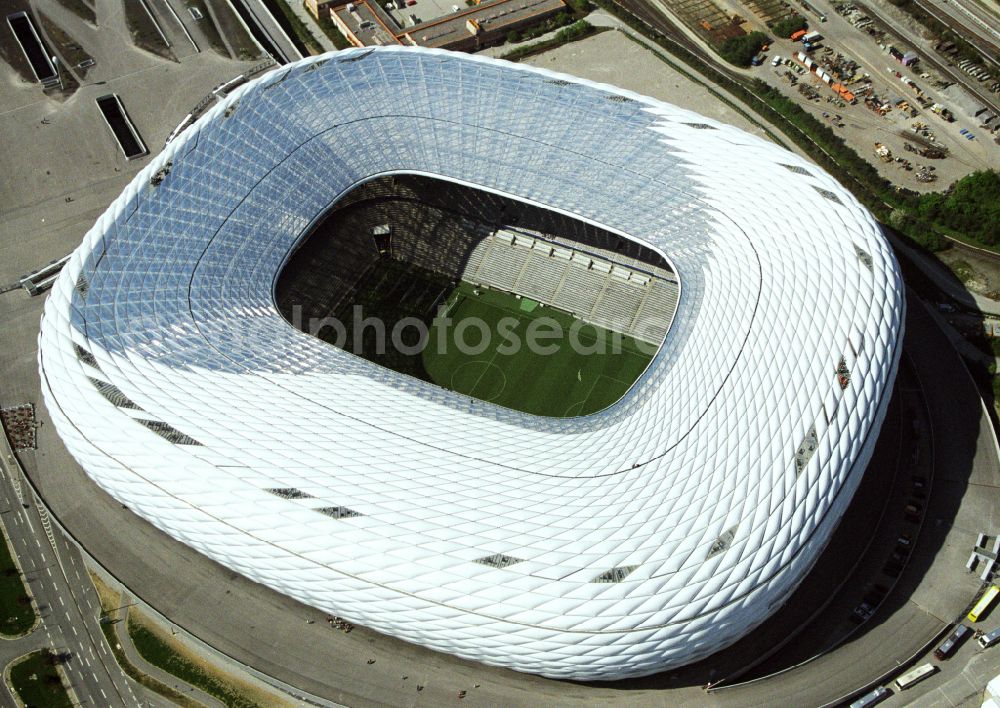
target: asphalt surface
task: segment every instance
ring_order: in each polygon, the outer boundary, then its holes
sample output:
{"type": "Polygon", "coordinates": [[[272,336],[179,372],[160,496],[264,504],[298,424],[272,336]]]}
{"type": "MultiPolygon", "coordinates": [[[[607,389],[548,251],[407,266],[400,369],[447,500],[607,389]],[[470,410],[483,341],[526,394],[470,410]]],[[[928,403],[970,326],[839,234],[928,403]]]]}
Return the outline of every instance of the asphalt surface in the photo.
{"type": "MultiPolygon", "coordinates": [[[[643,685],[590,686],[548,680],[462,661],[358,628],[349,634],[330,628],[324,615],[249,581],[167,537],[95,486],[62,447],[40,401],[35,342],[42,300],[16,290],[0,296],[0,325],[7,336],[0,352],[0,405],[35,401],[40,421],[39,449],[20,456],[45,501],[71,533],[129,589],[185,630],[241,662],[319,696],[353,705],[440,703],[456,700],[459,689],[469,692],[462,703],[509,705],[576,705],[583,701],[653,705],[740,705],[821,702],[844,689],[865,684],[907,657],[971,599],[978,584],[961,572],[976,531],[995,533],[1000,526],[995,503],[1000,471],[991,429],[967,376],[948,344],[911,303],[910,352],[931,405],[936,443],[934,504],[928,504],[927,525],[909,568],[907,592],[860,636],[825,657],[761,683],[707,695],[697,683],[666,674],[657,688],[643,685]]],[[[0,186],[0,243],[5,257],[0,263],[1,284],[68,252],[143,162],[122,164],[108,140],[86,141],[95,132],[93,120],[78,104],[62,108],[26,93],[30,88],[0,85],[0,100],[13,109],[0,113],[0,129],[23,149],[0,153],[0,168],[25,177],[0,186]],[[40,117],[52,116],[57,133],[33,141],[40,117]]],[[[93,661],[102,651],[84,616],[97,601],[75,584],[79,560],[56,534],[54,538],[69,575],[63,576],[54,554],[37,535],[41,520],[30,503],[3,516],[27,553],[42,553],[30,563],[33,587],[48,615],[56,644],[85,634],[96,649],[93,659],[83,643],[70,650],[84,661],[71,677],[83,699],[102,705],[109,688],[123,688],[111,668],[104,683],[93,661]],[[77,615],[62,603],[78,602],[77,615]]],[[[240,66],[200,52],[177,64],[189,85],[178,91],[177,72],[143,55],[131,75],[108,78],[119,85],[153,148],[210,87],[240,72],[240,66]]],[[[940,682],[929,680],[920,685],[934,691],[940,682]]]]}
{"type": "Polygon", "coordinates": [[[175,676],[160,668],[147,662],[139,653],[129,637],[126,619],[129,607],[135,601],[126,593],[122,593],[120,601],[121,607],[125,609],[106,613],[113,621],[114,636],[119,646],[129,662],[143,673],[178,691],[210,708],[225,708],[225,704],[201,690],[182,681],[175,676]]]}
{"type": "MultiPolygon", "coordinates": [[[[957,611],[942,604],[947,597],[974,599],[979,591],[978,573],[968,574],[963,566],[980,531],[994,537],[1000,530],[1000,466],[997,462],[995,434],[984,409],[977,425],[969,425],[973,407],[982,407],[982,403],[957,354],[926,309],[912,321],[910,335],[922,342],[918,365],[931,375],[922,378],[929,406],[934,413],[934,427],[936,475],[927,514],[929,539],[937,548],[925,577],[936,580],[928,584],[921,583],[912,593],[911,600],[916,606],[950,624],[964,619],[964,607],[957,611]]],[[[915,664],[931,662],[939,666],[939,673],[889,701],[885,705],[903,705],[916,700],[922,705],[958,705],[969,702],[979,705],[986,681],[1000,673],[1000,652],[995,648],[980,650],[975,642],[967,640],[953,657],[943,662],[934,661],[929,650],[916,658],[915,664]]],[[[1000,616],[995,611],[975,626],[988,632],[1000,624],[1000,616]]]]}
{"type": "MultiPolygon", "coordinates": [[[[930,524],[922,563],[912,566],[915,577],[904,601],[876,620],[865,634],[827,656],[766,682],[708,695],[691,679],[665,694],[672,677],[664,676],[661,686],[588,686],[552,681],[461,661],[358,628],[348,635],[330,628],[321,614],[244,579],[164,535],[120,505],[93,484],[66,453],[40,406],[39,450],[21,456],[47,503],[84,546],[130,589],[178,625],[241,662],[314,694],[353,705],[447,701],[466,689],[477,702],[527,706],[542,699],[555,706],[590,700],[656,705],[669,698],[671,703],[764,704],[779,698],[824,701],[841,688],[864,685],[906,658],[962,610],[979,585],[961,571],[976,531],[994,532],[999,522],[991,508],[1000,474],[993,443],[976,394],[947,341],[918,318],[909,327],[910,350],[922,383],[929,388],[935,438],[944,440],[936,454],[941,483],[935,482],[934,495],[941,493],[942,509],[928,512],[930,524]]],[[[3,404],[38,399],[35,334],[41,300],[17,291],[0,296],[0,321],[10,336],[0,356],[3,404]]],[[[21,271],[36,256],[28,246],[8,249],[21,271]]],[[[911,302],[911,314],[920,315],[919,306],[911,302]]]]}
{"type": "MultiPolygon", "coordinates": [[[[0,643],[0,657],[5,662],[39,648],[48,647],[65,658],[62,666],[74,692],[82,704],[105,705],[138,705],[145,702],[145,689],[132,683],[123,673],[110,652],[99,624],[101,605],[78,552],[51,524],[44,509],[37,502],[30,490],[18,477],[20,472],[5,461],[0,468],[0,513],[5,531],[17,556],[26,581],[40,615],[41,624],[25,638],[0,643]]],[[[8,449],[5,443],[0,446],[6,459],[8,449]]]]}

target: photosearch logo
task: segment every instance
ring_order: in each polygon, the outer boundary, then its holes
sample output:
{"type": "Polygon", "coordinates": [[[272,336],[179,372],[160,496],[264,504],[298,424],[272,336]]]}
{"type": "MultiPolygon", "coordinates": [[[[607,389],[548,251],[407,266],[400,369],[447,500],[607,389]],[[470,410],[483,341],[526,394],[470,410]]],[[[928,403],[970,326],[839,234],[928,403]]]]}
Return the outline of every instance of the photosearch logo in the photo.
{"type": "MultiPolygon", "coordinates": [[[[525,318],[509,315],[488,319],[475,315],[452,317],[445,307],[440,308],[436,317],[429,323],[415,316],[408,316],[392,321],[366,314],[364,305],[353,305],[349,322],[334,316],[304,318],[301,305],[292,307],[292,324],[298,329],[360,356],[383,356],[392,350],[406,356],[419,356],[429,345],[438,355],[456,351],[471,358],[492,351],[499,356],[513,356],[525,351],[540,357],[554,356],[568,347],[572,352],[580,356],[619,354],[626,350],[626,340],[632,349],[651,356],[656,352],[659,344],[646,341],[652,337],[627,337],[620,331],[629,329],[632,322],[617,323],[611,322],[599,327],[576,318],[567,324],[567,317],[541,315],[525,318]]],[[[648,320],[630,329],[638,334],[655,331],[658,325],[663,331],[666,323],[648,320]]]]}

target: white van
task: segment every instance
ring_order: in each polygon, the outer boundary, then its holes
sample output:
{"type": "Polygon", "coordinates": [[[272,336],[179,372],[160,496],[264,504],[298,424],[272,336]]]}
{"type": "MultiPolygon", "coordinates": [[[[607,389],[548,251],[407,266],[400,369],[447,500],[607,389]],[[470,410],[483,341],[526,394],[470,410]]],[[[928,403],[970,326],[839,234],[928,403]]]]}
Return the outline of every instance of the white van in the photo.
{"type": "Polygon", "coordinates": [[[982,648],[988,648],[1000,641],[1000,627],[999,627],[991,631],[980,636],[977,641],[982,648]]]}

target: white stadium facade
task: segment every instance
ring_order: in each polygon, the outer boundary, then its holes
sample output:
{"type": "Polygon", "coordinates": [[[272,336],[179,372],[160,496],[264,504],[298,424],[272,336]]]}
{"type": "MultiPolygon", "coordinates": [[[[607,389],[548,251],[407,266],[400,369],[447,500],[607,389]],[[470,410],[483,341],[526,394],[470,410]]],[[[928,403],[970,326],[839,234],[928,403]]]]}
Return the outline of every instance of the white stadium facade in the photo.
{"type": "Polygon", "coordinates": [[[88,475],[113,497],[173,537],[245,576],[317,608],[410,642],[473,660],[556,678],[603,680],[645,675],[699,660],[733,643],[781,608],[823,551],[867,468],[888,403],[900,357],[904,295],[896,262],[873,217],[822,169],[771,143],[682,109],[625,91],[530,67],[436,50],[386,48],[344,51],[292,63],[239,88],[168,145],[134,180],[88,233],[52,289],[41,325],[39,362],[44,398],[62,440],[88,475]],[[660,253],[680,280],[676,315],[650,366],[618,402],[592,416],[542,418],[480,401],[380,367],[293,328],[274,304],[276,277],[314,222],[354,186],[393,173],[432,176],[571,216],[660,253]]]}

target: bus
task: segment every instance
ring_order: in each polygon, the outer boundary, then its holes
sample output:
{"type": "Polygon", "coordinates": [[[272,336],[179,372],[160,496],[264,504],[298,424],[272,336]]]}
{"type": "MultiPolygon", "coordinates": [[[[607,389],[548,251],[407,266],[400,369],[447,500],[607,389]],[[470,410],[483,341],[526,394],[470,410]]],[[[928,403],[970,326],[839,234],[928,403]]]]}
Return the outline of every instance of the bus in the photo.
{"type": "Polygon", "coordinates": [[[962,640],[971,630],[968,626],[961,624],[956,626],[952,632],[942,644],[938,646],[934,653],[935,658],[942,661],[948,658],[962,640]]]}
{"type": "Polygon", "coordinates": [[[996,585],[991,585],[984,593],[976,604],[968,614],[967,617],[970,622],[977,622],[980,615],[986,611],[1000,592],[1000,588],[996,585]]]}
{"type": "Polygon", "coordinates": [[[869,708],[887,699],[892,694],[889,689],[879,686],[850,704],[850,708],[869,708]]]}
{"type": "Polygon", "coordinates": [[[937,667],[929,662],[920,666],[914,668],[898,677],[895,682],[896,688],[901,691],[909,688],[937,671],[937,667]]]}

